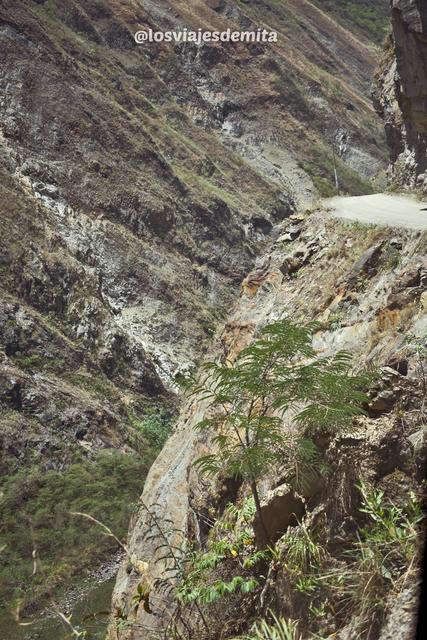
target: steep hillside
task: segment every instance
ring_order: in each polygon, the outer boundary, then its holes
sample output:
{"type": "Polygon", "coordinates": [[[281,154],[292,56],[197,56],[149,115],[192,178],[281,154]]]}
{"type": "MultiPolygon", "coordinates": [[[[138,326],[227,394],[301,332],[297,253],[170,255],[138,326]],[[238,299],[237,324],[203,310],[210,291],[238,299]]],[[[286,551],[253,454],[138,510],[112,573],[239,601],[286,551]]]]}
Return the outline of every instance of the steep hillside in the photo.
{"type": "Polygon", "coordinates": [[[39,602],[46,584],[64,583],[100,557],[88,561],[80,528],[67,517],[68,503],[100,513],[111,498],[109,524],[122,530],[161,440],[152,435],[158,426],[164,436],[178,405],[175,376],[195,367],[236,297],[240,283],[274,234],[272,227],[319,196],[334,193],[334,150],[341,188],[353,194],[371,191],[371,180],[384,167],[383,134],[367,96],[377,54],[373,43],[306,0],[244,2],[202,1],[70,0],[4,0],[0,7],[0,199],[2,230],[0,245],[0,469],[6,494],[0,545],[7,565],[2,574],[2,598],[24,597],[39,602]],[[276,45],[136,45],[132,35],[139,28],[165,29],[187,26],[209,29],[274,27],[280,34],[276,45]],[[118,467],[139,478],[113,495],[101,479],[118,467]],[[48,567],[47,578],[41,574],[29,585],[34,548],[48,567]],[[57,506],[58,516],[46,518],[44,503],[57,506]],[[113,449],[118,457],[105,462],[105,454],[113,449]],[[85,503],[85,482],[94,489],[85,503]],[[70,486],[69,496],[54,488],[70,486]],[[54,545],[62,566],[50,553],[54,545]]]}
{"type": "Polygon", "coordinates": [[[337,20],[353,30],[356,30],[359,35],[369,38],[381,45],[388,32],[389,26],[389,17],[390,11],[389,0],[314,0],[314,4],[329,14],[334,16],[337,20]]]}
{"type": "MultiPolygon", "coordinates": [[[[332,179],[331,147],[324,130],[337,122],[343,142],[343,159],[359,168],[363,178],[382,155],[379,131],[365,95],[375,60],[371,46],[358,40],[307,3],[301,12],[296,3],[238,6],[222,5],[215,11],[196,1],[191,17],[178,2],[174,10],[128,3],[93,3],[16,2],[3,4],[2,41],[2,94],[3,196],[4,220],[2,273],[6,367],[18,367],[32,386],[32,373],[49,367],[56,377],[62,370],[60,359],[70,364],[66,382],[73,386],[72,374],[92,377],[87,360],[110,382],[129,393],[159,398],[177,370],[190,365],[215,327],[216,315],[224,310],[273,223],[288,215],[296,201],[292,182],[308,185],[303,200],[312,198],[313,185],[297,164],[304,164],[322,188],[332,179]],[[142,25],[223,27],[265,23],[260,16],[269,16],[282,35],[277,48],[238,46],[226,52],[219,46],[204,47],[197,52],[188,47],[157,46],[135,47],[131,33],[142,25]],[[48,343],[51,353],[41,353],[48,343]]],[[[343,163],[339,177],[352,189],[361,187],[361,179],[343,163]]]]}
{"type": "MultiPolygon", "coordinates": [[[[426,233],[339,221],[320,209],[306,216],[295,216],[282,224],[280,237],[243,282],[241,296],[210,357],[233,363],[241,350],[259,336],[261,328],[284,317],[300,324],[315,319],[321,323],[313,341],[319,358],[344,349],[352,353],[355,368],[374,367],[379,376],[371,388],[367,414],[334,436],[324,431],[315,441],[319,456],[315,474],[299,489],[286,478],[290,457],[284,453],[279,465],[264,475],[260,483],[265,524],[275,544],[268,561],[254,561],[254,533],[250,516],[242,530],[242,509],[251,490],[247,483],[220,475],[216,481],[200,474],[193,464],[201,455],[214,452],[221,443],[196,425],[212,413],[209,397],[192,396],[183,408],[177,427],[148,475],[140,509],[130,530],[128,561],[123,564],[117,580],[110,637],[115,640],[156,638],[162,630],[175,628],[193,638],[248,638],[252,623],[263,616],[271,621],[271,611],[287,620],[298,620],[301,638],[413,639],[417,612],[419,561],[410,540],[403,559],[394,542],[392,527],[401,526],[402,541],[419,523],[426,455],[425,398],[426,267],[426,233]],[[207,585],[230,584],[241,576],[257,580],[249,593],[225,586],[218,596],[202,596],[207,585]],[[196,600],[178,600],[175,588],[189,571],[194,573],[189,583],[196,600]],[[150,608],[135,605],[138,591],[149,595],[150,608]],[[183,562],[181,571],[172,560],[168,544],[183,562]],[[372,487],[366,497],[357,487],[362,481],[372,487]],[[193,546],[204,554],[200,560],[189,552],[193,546]],[[228,501],[234,505],[232,510],[224,511],[228,501]],[[404,511],[409,519],[400,521],[404,511]]],[[[285,415],[282,428],[292,430],[285,415]]],[[[255,536],[259,536],[259,521],[255,521],[255,536]]]]}

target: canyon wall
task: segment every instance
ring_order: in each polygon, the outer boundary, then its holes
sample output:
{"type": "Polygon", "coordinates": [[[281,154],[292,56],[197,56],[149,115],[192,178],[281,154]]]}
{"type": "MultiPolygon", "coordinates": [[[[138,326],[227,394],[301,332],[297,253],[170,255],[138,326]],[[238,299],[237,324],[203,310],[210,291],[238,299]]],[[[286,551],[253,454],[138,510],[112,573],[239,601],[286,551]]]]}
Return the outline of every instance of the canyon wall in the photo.
{"type": "MultiPolygon", "coordinates": [[[[402,499],[411,491],[420,492],[425,470],[426,434],[423,422],[424,355],[419,360],[427,324],[426,307],[426,234],[339,221],[320,209],[311,214],[296,216],[280,224],[280,235],[242,285],[242,294],[209,357],[233,360],[243,347],[251,343],[265,324],[287,317],[298,323],[316,319],[324,326],[315,336],[314,345],[321,357],[345,349],[352,353],[356,369],[371,365],[380,371],[379,381],[372,390],[368,415],[353,428],[333,439],[324,455],[330,469],[323,483],[314,485],[304,497],[306,524],[322,531],[322,543],[337,561],[349,549],[362,519],[356,483],[364,477],[383,490],[388,499],[402,499]]],[[[157,528],[153,524],[153,515],[166,531],[170,523],[195,545],[206,545],[210,528],[208,523],[220,517],[227,502],[239,503],[247,488],[225,481],[213,482],[200,475],[192,465],[199,456],[212,451],[209,435],[194,428],[207,414],[207,401],[195,396],[184,405],[175,430],[149,473],[142,498],[144,506],[136,513],[130,528],[128,559],[120,569],[114,595],[111,639],[157,638],[174,613],[173,580],[168,580],[157,528]],[[150,610],[132,605],[139,584],[150,585],[150,610]],[[128,628],[119,624],[127,619],[128,628]]],[[[405,578],[406,588],[390,597],[369,633],[357,617],[325,616],[309,621],[309,600],[304,600],[287,574],[286,564],[274,563],[264,590],[246,601],[237,600],[203,609],[211,630],[207,638],[230,638],[249,631],[250,623],[272,607],[276,613],[302,621],[303,638],[313,631],[340,638],[390,638],[413,639],[416,618],[418,570],[415,565],[405,578]]],[[[295,502],[286,500],[290,488],[275,476],[266,475],[261,486],[267,515],[286,532],[295,502]],[[285,500],[274,502],[281,490],[285,500]]]]}
{"type": "Polygon", "coordinates": [[[427,192],[427,40],[427,2],[423,0],[393,0],[391,4],[392,20],[392,33],[387,42],[385,55],[374,85],[374,100],[377,111],[384,120],[387,139],[391,151],[390,180],[398,187],[405,186],[427,192]]]}

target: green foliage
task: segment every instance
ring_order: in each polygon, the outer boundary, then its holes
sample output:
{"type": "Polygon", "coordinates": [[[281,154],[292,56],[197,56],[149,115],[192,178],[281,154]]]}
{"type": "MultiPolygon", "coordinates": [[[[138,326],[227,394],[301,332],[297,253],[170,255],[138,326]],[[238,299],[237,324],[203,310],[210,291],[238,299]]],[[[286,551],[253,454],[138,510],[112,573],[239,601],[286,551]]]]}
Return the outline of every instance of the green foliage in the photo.
{"type": "Polygon", "coordinates": [[[337,18],[341,23],[352,31],[357,31],[364,36],[376,43],[380,45],[386,35],[389,23],[389,9],[384,2],[382,6],[380,3],[373,4],[372,0],[314,0],[314,3],[327,13],[337,18]]]}
{"type": "Polygon", "coordinates": [[[296,482],[310,474],[318,464],[316,447],[310,437],[319,432],[335,433],[350,426],[353,418],[363,412],[361,405],[368,400],[362,390],[369,382],[368,375],[353,375],[351,371],[351,356],[344,351],[330,357],[318,357],[312,345],[313,334],[320,328],[316,322],[300,326],[284,320],[265,327],[259,339],[241,352],[236,362],[223,364],[209,363],[204,366],[200,381],[189,386],[199,399],[207,399],[215,415],[200,422],[197,428],[214,430],[216,434],[213,439],[214,453],[201,457],[195,464],[203,474],[216,475],[221,472],[229,476],[240,477],[250,482],[258,513],[259,509],[256,482],[280,462],[292,463],[292,479],[296,482]],[[297,434],[284,428],[284,416],[290,416],[299,429],[297,434]]]}
{"type": "Polygon", "coordinates": [[[331,196],[337,195],[337,190],[335,186],[327,179],[317,175],[313,175],[312,178],[314,185],[319,193],[321,197],[326,198],[333,197],[331,196]]]}
{"type": "Polygon", "coordinates": [[[181,638],[181,632],[184,628],[189,637],[199,637],[202,629],[203,634],[210,633],[209,618],[209,606],[232,595],[241,599],[258,589],[265,578],[260,572],[265,563],[274,557],[274,550],[268,549],[261,551],[255,547],[252,525],[255,509],[253,498],[247,498],[239,508],[231,504],[226,509],[222,518],[212,523],[207,543],[202,549],[196,548],[181,531],[176,529],[172,521],[166,518],[160,519],[157,513],[157,504],[147,505],[141,503],[147,517],[147,525],[143,540],[148,544],[154,544],[154,555],[156,562],[161,563],[162,576],[151,584],[149,589],[142,588],[135,595],[133,602],[137,607],[143,599],[144,605],[148,605],[151,588],[157,593],[174,594],[176,606],[164,632],[166,637],[181,638]]]}
{"type": "Polygon", "coordinates": [[[29,355],[14,355],[13,360],[15,364],[25,370],[29,370],[30,371],[34,368],[40,368],[42,364],[42,357],[38,354],[33,354],[29,355]]]}
{"type": "Polygon", "coordinates": [[[102,559],[110,556],[116,545],[110,538],[100,536],[98,527],[69,515],[71,511],[84,511],[100,519],[120,536],[125,536],[133,505],[141,491],[148,468],[146,463],[139,458],[115,452],[103,452],[93,461],[83,461],[72,465],[64,471],[43,471],[35,467],[19,472],[5,481],[2,487],[0,539],[0,548],[5,545],[0,572],[0,589],[2,598],[9,601],[13,597],[23,597],[25,604],[35,603],[45,595],[45,590],[63,584],[69,587],[75,576],[80,576],[83,571],[97,566],[102,559]],[[33,550],[36,550],[40,570],[33,575],[33,550]]]}
{"type": "Polygon", "coordinates": [[[300,640],[301,637],[298,631],[297,623],[293,621],[287,621],[281,617],[280,619],[273,615],[273,624],[269,624],[264,620],[256,624],[254,628],[255,635],[254,636],[254,640],[300,640]]]}
{"type": "Polygon", "coordinates": [[[393,572],[393,564],[398,570],[404,567],[413,559],[416,541],[418,536],[418,527],[424,516],[419,501],[413,492],[409,493],[409,498],[404,507],[397,506],[392,503],[386,504],[384,497],[384,492],[376,489],[361,481],[359,487],[363,500],[361,511],[369,516],[370,524],[361,530],[359,548],[369,547],[371,549],[377,548],[383,557],[383,573],[391,576],[393,572]],[[390,561],[390,567],[386,567],[390,561]]]}
{"type": "Polygon", "coordinates": [[[361,481],[359,488],[362,498],[361,513],[366,514],[367,520],[366,525],[358,530],[355,542],[345,551],[340,562],[330,556],[326,547],[319,542],[318,535],[303,522],[285,535],[281,549],[285,570],[295,589],[306,598],[305,611],[311,625],[319,627],[332,615],[336,626],[348,624],[348,619],[354,619],[358,626],[355,630],[362,637],[371,638],[384,611],[386,600],[392,592],[399,592],[405,575],[415,558],[420,525],[423,515],[419,501],[413,493],[409,494],[406,504],[398,507],[385,499],[384,492],[361,481]]]}
{"type": "Polygon", "coordinates": [[[251,525],[255,512],[255,506],[252,498],[248,498],[240,509],[233,505],[229,505],[222,519],[217,521],[212,530],[207,550],[195,550],[188,553],[185,563],[185,572],[176,591],[177,599],[186,605],[196,601],[200,606],[210,604],[225,596],[239,591],[243,594],[253,592],[259,585],[259,581],[249,572],[270,556],[269,550],[259,552],[254,546],[253,531],[251,525]],[[228,581],[215,579],[215,570],[220,566],[228,563],[228,573],[234,576],[228,581]],[[237,572],[245,575],[236,575],[237,572]]]}
{"type": "Polygon", "coordinates": [[[272,623],[269,623],[265,620],[261,620],[254,625],[253,631],[253,635],[242,638],[236,638],[233,640],[302,640],[302,637],[299,632],[297,622],[276,617],[274,614],[271,614],[272,619],[272,623]]]}
{"type": "Polygon", "coordinates": [[[385,500],[383,491],[374,488],[366,483],[360,482],[359,489],[362,495],[362,504],[360,511],[368,515],[368,524],[358,532],[358,540],[349,552],[349,563],[336,575],[330,575],[330,586],[335,588],[335,594],[339,600],[341,610],[361,620],[361,630],[367,638],[371,637],[384,612],[387,599],[392,592],[398,593],[404,580],[404,576],[416,556],[416,547],[420,523],[423,518],[421,507],[415,495],[411,492],[404,507],[399,507],[385,500]]]}
{"type": "MultiPolygon", "coordinates": [[[[335,185],[334,166],[333,156],[330,152],[330,146],[326,147],[317,147],[313,146],[309,151],[309,156],[303,161],[299,163],[300,167],[311,177],[313,182],[321,197],[329,198],[337,194],[335,185]]],[[[363,195],[372,193],[373,191],[371,183],[363,178],[346,164],[339,156],[335,156],[335,163],[338,176],[340,192],[351,195],[363,195]]],[[[338,83],[338,90],[336,86],[332,88],[333,93],[340,91],[338,83]]],[[[328,79],[328,75],[323,79],[330,86],[328,79]]]]}
{"type": "Polygon", "coordinates": [[[303,520],[298,526],[289,530],[283,539],[283,547],[281,547],[281,554],[284,559],[284,566],[297,591],[308,596],[315,594],[319,586],[319,575],[323,572],[323,567],[327,554],[326,549],[320,543],[317,536],[308,527],[303,520]]]}
{"type": "Polygon", "coordinates": [[[143,436],[154,450],[154,451],[159,452],[163,447],[170,434],[172,425],[172,419],[170,415],[163,410],[155,410],[157,411],[148,412],[146,417],[142,420],[138,420],[134,418],[131,420],[132,424],[143,436]]]}
{"type": "Polygon", "coordinates": [[[143,582],[138,584],[137,589],[135,594],[131,599],[134,609],[135,614],[141,605],[142,605],[147,613],[152,613],[149,602],[150,592],[148,585],[143,582]]]}
{"type": "Polygon", "coordinates": [[[303,521],[297,528],[293,528],[285,537],[286,553],[286,565],[289,570],[300,573],[312,573],[319,570],[325,555],[325,551],[303,521]]]}
{"type": "Polygon", "coordinates": [[[234,576],[230,581],[226,582],[218,580],[209,585],[202,585],[198,587],[194,587],[191,591],[182,596],[182,601],[187,604],[196,601],[201,605],[206,605],[211,604],[226,595],[234,593],[239,590],[243,593],[249,593],[255,590],[259,585],[258,581],[253,578],[245,579],[240,576],[234,576]]]}

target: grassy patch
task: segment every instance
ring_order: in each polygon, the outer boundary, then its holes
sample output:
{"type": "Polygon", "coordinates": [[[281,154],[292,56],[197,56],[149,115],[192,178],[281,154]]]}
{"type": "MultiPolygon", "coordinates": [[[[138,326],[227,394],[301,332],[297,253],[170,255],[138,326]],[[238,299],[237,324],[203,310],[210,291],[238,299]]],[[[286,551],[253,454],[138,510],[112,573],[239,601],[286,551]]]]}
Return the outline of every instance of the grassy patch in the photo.
{"type": "Polygon", "coordinates": [[[55,592],[62,587],[69,587],[85,573],[110,556],[117,546],[111,539],[102,536],[96,526],[70,515],[69,511],[83,511],[91,514],[109,526],[120,538],[125,536],[131,512],[142,489],[148,466],[146,461],[138,457],[112,451],[100,453],[94,461],[83,461],[72,465],[63,472],[55,470],[44,472],[37,468],[23,470],[8,478],[2,485],[0,543],[0,548],[4,546],[0,571],[0,597],[7,603],[22,598],[24,605],[30,610],[46,604],[46,594],[48,589],[55,592]],[[36,548],[39,565],[38,571],[32,576],[33,565],[32,552],[36,548]]]}
{"type": "Polygon", "coordinates": [[[389,7],[384,3],[378,1],[374,2],[371,0],[312,0],[316,5],[326,13],[336,19],[344,26],[352,31],[355,31],[377,44],[381,44],[387,33],[389,22],[389,7]]]}
{"type": "Polygon", "coordinates": [[[320,176],[314,175],[312,178],[313,182],[321,197],[326,198],[331,197],[337,194],[337,191],[333,184],[328,180],[320,176]]]}
{"type": "Polygon", "coordinates": [[[80,388],[99,399],[111,401],[120,401],[120,395],[118,390],[113,383],[106,378],[100,375],[96,375],[78,372],[69,375],[68,378],[71,384],[80,388]]]}

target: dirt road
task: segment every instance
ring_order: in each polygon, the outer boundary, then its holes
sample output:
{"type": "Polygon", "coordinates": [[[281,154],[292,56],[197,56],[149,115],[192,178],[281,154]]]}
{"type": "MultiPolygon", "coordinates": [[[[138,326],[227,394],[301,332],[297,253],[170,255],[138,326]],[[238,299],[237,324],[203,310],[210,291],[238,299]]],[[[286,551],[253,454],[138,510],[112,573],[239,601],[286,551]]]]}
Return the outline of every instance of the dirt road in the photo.
{"type": "Polygon", "coordinates": [[[337,217],[369,224],[397,227],[427,231],[427,201],[423,202],[409,196],[382,194],[364,196],[354,197],[337,197],[327,200],[326,203],[332,214],[337,217]]]}

